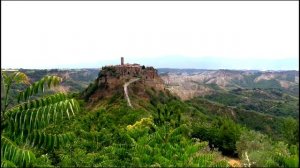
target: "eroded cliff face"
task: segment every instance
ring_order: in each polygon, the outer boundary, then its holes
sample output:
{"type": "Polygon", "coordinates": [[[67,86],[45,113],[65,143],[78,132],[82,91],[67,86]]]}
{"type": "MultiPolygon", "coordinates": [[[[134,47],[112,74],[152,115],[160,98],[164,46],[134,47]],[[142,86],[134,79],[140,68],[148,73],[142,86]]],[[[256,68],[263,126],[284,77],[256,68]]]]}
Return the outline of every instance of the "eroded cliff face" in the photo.
{"type": "Polygon", "coordinates": [[[123,94],[123,85],[131,79],[137,78],[141,79],[135,83],[133,92],[138,95],[143,96],[143,92],[145,91],[145,88],[153,88],[157,90],[164,90],[164,85],[163,81],[159,76],[156,69],[152,67],[148,67],[140,66],[137,64],[128,64],[124,65],[108,66],[103,67],[100,71],[97,79],[84,91],[83,96],[88,102],[96,102],[101,99],[112,96],[116,93],[123,94]]]}
{"type": "Polygon", "coordinates": [[[169,72],[165,72],[161,77],[163,79],[167,89],[172,93],[180,97],[181,99],[186,100],[199,96],[204,96],[212,94],[219,90],[223,90],[226,91],[239,88],[243,89],[260,88],[279,88],[289,90],[296,93],[299,92],[299,71],[264,71],[222,70],[202,70],[198,72],[188,73],[181,69],[180,73],[169,72]]]}

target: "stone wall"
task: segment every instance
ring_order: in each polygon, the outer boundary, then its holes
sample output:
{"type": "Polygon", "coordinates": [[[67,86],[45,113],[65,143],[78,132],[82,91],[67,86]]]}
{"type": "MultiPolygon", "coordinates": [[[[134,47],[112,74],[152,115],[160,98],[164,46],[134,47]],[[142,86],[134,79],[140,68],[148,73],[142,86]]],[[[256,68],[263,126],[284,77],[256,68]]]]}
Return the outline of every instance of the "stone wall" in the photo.
{"type": "Polygon", "coordinates": [[[125,78],[130,77],[139,77],[143,79],[144,80],[152,80],[157,77],[158,77],[157,70],[156,70],[152,67],[147,67],[144,69],[140,66],[135,64],[131,65],[126,65],[126,64],[122,66],[119,65],[115,66],[107,66],[102,68],[102,74],[111,77],[125,78]]]}
{"type": "Polygon", "coordinates": [[[137,64],[126,64],[122,65],[110,66],[103,67],[100,73],[98,80],[98,86],[103,85],[108,89],[113,88],[121,82],[119,81],[123,81],[122,84],[132,78],[141,78],[140,82],[148,86],[157,88],[162,90],[164,89],[164,85],[162,80],[158,75],[157,70],[152,67],[145,67],[145,68],[137,64]]]}
{"type": "Polygon", "coordinates": [[[141,67],[135,66],[116,66],[115,68],[118,75],[123,76],[127,76],[136,77],[140,75],[141,75],[142,70],[141,67]]]}

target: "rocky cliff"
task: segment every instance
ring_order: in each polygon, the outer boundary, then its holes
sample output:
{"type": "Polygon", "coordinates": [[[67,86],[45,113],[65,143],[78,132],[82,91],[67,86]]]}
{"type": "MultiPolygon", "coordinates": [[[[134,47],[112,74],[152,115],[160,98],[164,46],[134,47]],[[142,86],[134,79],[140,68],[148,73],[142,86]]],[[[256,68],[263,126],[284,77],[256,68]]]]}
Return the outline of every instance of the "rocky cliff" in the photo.
{"type": "Polygon", "coordinates": [[[145,94],[145,89],[150,88],[157,90],[164,91],[164,85],[163,81],[159,76],[156,69],[149,67],[141,66],[138,64],[126,64],[124,65],[106,66],[101,69],[99,73],[98,77],[94,82],[94,83],[89,85],[87,89],[83,92],[83,96],[87,102],[94,103],[106,97],[110,97],[116,94],[123,94],[123,85],[131,79],[136,78],[141,79],[133,84],[132,85],[130,91],[137,95],[144,97],[148,97],[145,94]]]}

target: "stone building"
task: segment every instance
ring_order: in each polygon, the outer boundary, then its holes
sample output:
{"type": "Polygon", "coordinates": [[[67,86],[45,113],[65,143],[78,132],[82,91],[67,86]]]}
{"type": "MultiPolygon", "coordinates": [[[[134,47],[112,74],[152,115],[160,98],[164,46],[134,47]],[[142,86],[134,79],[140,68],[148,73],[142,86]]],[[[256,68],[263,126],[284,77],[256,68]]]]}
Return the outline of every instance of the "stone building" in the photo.
{"type": "Polygon", "coordinates": [[[146,80],[150,80],[154,79],[157,75],[157,70],[156,70],[152,67],[145,67],[135,63],[133,64],[124,63],[124,57],[121,57],[121,64],[119,65],[114,65],[106,66],[102,68],[102,73],[104,73],[106,77],[107,75],[112,77],[125,78],[137,77],[146,80]]]}
{"type": "Polygon", "coordinates": [[[146,67],[136,63],[132,64],[124,63],[124,59],[125,58],[121,57],[121,64],[117,65],[113,65],[102,67],[102,69],[100,72],[98,82],[99,86],[100,84],[115,85],[120,80],[128,80],[134,78],[141,78],[140,82],[149,86],[157,87],[159,83],[159,87],[161,88],[160,84],[163,83],[161,79],[158,75],[157,70],[152,67],[146,67]]]}

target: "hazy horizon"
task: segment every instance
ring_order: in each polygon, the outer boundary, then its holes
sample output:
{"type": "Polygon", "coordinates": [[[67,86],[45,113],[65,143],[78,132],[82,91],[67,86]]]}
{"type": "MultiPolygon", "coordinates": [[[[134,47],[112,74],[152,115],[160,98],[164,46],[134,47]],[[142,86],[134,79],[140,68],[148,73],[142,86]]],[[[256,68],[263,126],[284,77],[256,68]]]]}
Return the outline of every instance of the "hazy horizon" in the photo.
{"type": "Polygon", "coordinates": [[[39,2],[3,1],[2,6],[2,39],[1,67],[15,69],[19,68],[28,69],[65,69],[98,68],[107,65],[120,63],[120,57],[125,57],[125,63],[137,63],[158,68],[199,69],[266,70],[299,70],[299,15],[298,1],[274,1],[264,2],[254,1],[232,2],[182,1],[166,2],[150,1],[138,2],[91,2],[76,1],[65,2],[49,1],[39,2]]]}
{"type": "MultiPolygon", "coordinates": [[[[244,67],[236,68],[232,68],[228,66],[222,66],[218,68],[215,68],[211,66],[216,64],[219,62],[210,62],[213,60],[205,60],[202,62],[203,60],[199,60],[199,62],[201,62],[202,67],[185,67],[165,66],[155,66],[155,64],[151,64],[151,62],[155,62],[155,60],[149,60],[147,61],[141,61],[145,63],[137,62],[124,62],[127,63],[137,63],[141,65],[149,66],[153,66],[155,68],[161,69],[165,68],[176,69],[195,69],[214,70],[218,70],[222,69],[231,70],[250,70],[269,71],[288,71],[292,70],[299,71],[299,69],[298,68],[292,69],[285,68],[277,69],[269,69],[259,68],[253,69],[244,67]]],[[[8,67],[9,68],[3,67],[1,68],[4,69],[98,69],[104,66],[109,65],[116,65],[121,64],[117,61],[110,61],[106,63],[100,63],[98,67],[94,64],[90,64],[95,66],[86,66],[78,65],[70,66],[64,65],[56,67],[48,68],[28,68],[18,67],[14,68],[8,67]]],[[[197,65],[198,61],[194,61],[185,59],[185,64],[193,63],[197,65]]],[[[282,60],[277,63],[281,63],[285,61],[292,61],[290,60],[282,60]]],[[[253,62],[251,63],[255,64],[255,62],[253,62]]]]}

